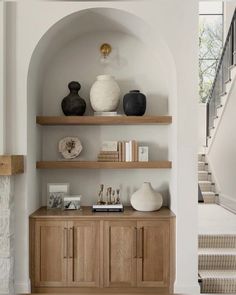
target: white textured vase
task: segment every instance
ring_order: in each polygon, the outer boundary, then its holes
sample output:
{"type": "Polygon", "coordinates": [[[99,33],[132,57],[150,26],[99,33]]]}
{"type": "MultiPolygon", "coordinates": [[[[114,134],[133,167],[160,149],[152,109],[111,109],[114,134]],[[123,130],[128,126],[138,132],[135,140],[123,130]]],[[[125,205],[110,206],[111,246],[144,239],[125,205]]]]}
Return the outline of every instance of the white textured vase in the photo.
{"type": "Polygon", "coordinates": [[[163,201],[162,195],[153,189],[150,183],[148,182],[144,182],[140,189],[134,193],[131,197],[131,204],[133,208],[139,211],[154,211],[158,210],[162,207],[163,201]]]}
{"type": "Polygon", "coordinates": [[[115,80],[111,75],[99,75],[94,83],[91,88],[90,93],[90,100],[93,110],[99,112],[114,111],[117,109],[119,102],[120,94],[120,90],[119,86],[115,80]]]}

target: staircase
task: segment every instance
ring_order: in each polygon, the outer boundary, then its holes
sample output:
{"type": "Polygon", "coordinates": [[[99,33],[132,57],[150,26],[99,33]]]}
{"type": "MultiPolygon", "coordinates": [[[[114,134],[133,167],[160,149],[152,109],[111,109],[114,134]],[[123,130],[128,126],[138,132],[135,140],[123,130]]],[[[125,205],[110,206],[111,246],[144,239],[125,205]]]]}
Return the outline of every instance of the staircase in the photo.
{"type": "Polygon", "coordinates": [[[199,154],[198,157],[198,182],[202,195],[204,203],[216,203],[216,202],[218,195],[215,190],[215,185],[213,181],[212,180],[212,175],[210,171],[209,170],[208,163],[206,162],[206,158],[204,154],[199,154]]]}
{"type": "Polygon", "coordinates": [[[207,293],[236,294],[236,235],[199,235],[199,252],[198,256],[199,274],[199,280],[201,288],[201,293],[207,293]]]}

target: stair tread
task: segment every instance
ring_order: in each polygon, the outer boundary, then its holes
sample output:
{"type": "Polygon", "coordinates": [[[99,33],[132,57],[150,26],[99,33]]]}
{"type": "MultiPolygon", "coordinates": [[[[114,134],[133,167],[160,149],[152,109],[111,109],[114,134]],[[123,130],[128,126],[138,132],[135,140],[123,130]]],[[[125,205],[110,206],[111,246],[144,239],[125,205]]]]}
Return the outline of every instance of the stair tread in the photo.
{"type": "Polygon", "coordinates": [[[209,184],[207,183],[212,184],[213,184],[213,182],[208,180],[199,180],[198,183],[205,184],[209,184]]]}
{"type": "Polygon", "coordinates": [[[215,278],[218,279],[236,279],[236,271],[234,270],[199,270],[199,272],[201,279],[215,278]]]}
{"type": "Polygon", "coordinates": [[[202,195],[206,196],[207,195],[216,196],[216,193],[212,191],[202,191],[202,195]]]}
{"type": "Polygon", "coordinates": [[[236,248],[199,248],[198,253],[200,255],[236,255],[236,248]]]}
{"type": "Polygon", "coordinates": [[[198,173],[210,174],[208,173],[211,173],[205,170],[199,170],[198,173]]]}

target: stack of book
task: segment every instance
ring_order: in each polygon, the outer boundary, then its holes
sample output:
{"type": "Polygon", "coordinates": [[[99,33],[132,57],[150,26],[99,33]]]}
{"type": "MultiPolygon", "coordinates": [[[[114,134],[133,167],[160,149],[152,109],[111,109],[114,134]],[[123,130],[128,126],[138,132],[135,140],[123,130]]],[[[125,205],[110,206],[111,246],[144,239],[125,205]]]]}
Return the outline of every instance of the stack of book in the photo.
{"type": "Polygon", "coordinates": [[[107,162],[134,162],[139,161],[138,150],[138,144],[136,140],[131,140],[129,141],[109,141],[103,142],[102,147],[102,149],[98,155],[98,161],[107,162]]]}
{"type": "Polygon", "coordinates": [[[101,151],[98,155],[98,161],[103,162],[118,162],[119,160],[119,152],[117,151],[101,151]]]}

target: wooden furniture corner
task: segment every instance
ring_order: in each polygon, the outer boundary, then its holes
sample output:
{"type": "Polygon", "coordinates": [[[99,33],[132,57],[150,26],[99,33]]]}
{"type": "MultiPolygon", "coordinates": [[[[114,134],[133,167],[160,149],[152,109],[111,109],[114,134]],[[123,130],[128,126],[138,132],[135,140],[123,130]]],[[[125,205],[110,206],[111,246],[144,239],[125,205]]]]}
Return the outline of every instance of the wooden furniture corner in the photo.
{"type": "Polygon", "coordinates": [[[24,173],[24,156],[20,155],[0,155],[0,176],[9,176],[17,174],[24,173]]]}

